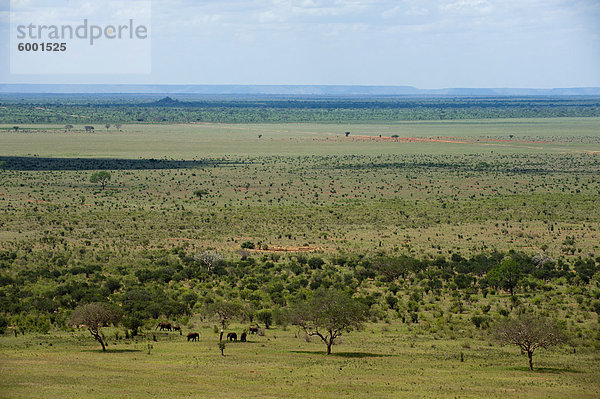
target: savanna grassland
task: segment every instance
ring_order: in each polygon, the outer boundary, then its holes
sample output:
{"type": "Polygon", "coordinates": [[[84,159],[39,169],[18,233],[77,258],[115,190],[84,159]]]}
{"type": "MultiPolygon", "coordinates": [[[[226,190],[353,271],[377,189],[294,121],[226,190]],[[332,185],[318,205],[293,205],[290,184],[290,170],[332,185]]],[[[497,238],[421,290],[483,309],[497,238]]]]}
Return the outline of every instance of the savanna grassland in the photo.
{"type": "Polygon", "coordinates": [[[600,396],[600,212],[600,118],[515,118],[353,123],[151,123],[95,124],[95,132],[85,132],[82,123],[65,130],[64,124],[12,123],[0,125],[0,297],[4,333],[0,338],[0,397],[432,397],[564,397],[591,398],[600,396]],[[309,338],[286,316],[291,304],[323,287],[348,291],[370,310],[364,329],[343,336],[329,357],[317,337],[309,338]],[[489,334],[497,320],[529,311],[559,319],[570,339],[563,345],[536,352],[534,373],[517,347],[497,345],[489,334]],[[74,328],[68,321],[73,309],[85,302],[112,302],[124,311],[123,325],[104,328],[109,350],[104,354],[86,330],[74,328]],[[222,357],[217,346],[219,325],[206,308],[222,301],[241,303],[246,309],[227,328],[238,333],[257,323],[262,329],[247,342],[228,343],[222,357]],[[156,331],[159,320],[181,324],[184,334],[156,331]],[[103,169],[112,175],[105,188],[90,182],[91,175],[103,169]],[[185,333],[200,332],[200,342],[186,342],[185,333]],[[508,282],[503,273],[513,264],[520,266],[508,282]]]}
{"type": "MultiPolygon", "coordinates": [[[[146,339],[116,341],[112,330],[108,330],[112,340],[109,351],[103,354],[84,333],[54,333],[47,335],[2,338],[2,397],[19,398],[50,397],[79,397],[90,398],[113,397],[232,398],[316,397],[323,398],[356,397],[399,398],[503,398],[596,398],[600,389],[597,378],[599,372],[597,352],[586,351],[577,355],[569,354],[567,350],[546,351],[538,356],[538,371],[531,373],[526,366],[526,360],[517,349],[492,346],[485,338],[465,336],[445,338],[394,322],[390,325],[371,323],[364,330],[347,335],[331,356],[323,355],[323,345],[314,340],[307,342],[292,326],[285,330],[280,327],[267,330],[264,336],[250,338],[249,342],[228,344],[223,358],[217,347],[218,335],[196,323],[191,325],[202,334],[200,342],[188,342],[177,334],[156,334],[158,342],[146,339]]],[[[239,331],[243,326],[233,325],[230,329],[239,331]]]]}
{"type": "Polygon", "coordinates": [[[309,247],[328,251],[386,249],[438,255],[457,250],[468,253],[491,248],[539,251],[543,245],[551,255],[595,252],[598,248],[598,206],[600,157],[600,139],[594,136],[599,123],[597,119],[510,120],[506,121],[430,122],[343,126],[322,124],[258,125],[126,125],[120,131],[98,129],[98,133],[66,132],[58,127],[22,127],[20,133],[3,132],[4,166],[2,203],[7,215],[0,237],[8,241],[24,239],[40,242],[47,234],[60,243],[137,246],[161,248],[186,244],[201,248],[208,246],[231,250],[239,249],[239,241],[252,240],[273,248],[309,247]],[[92,169],[107,169],[113,174],[107,190],[98,190],[89,180],[92,169]],[[208,190],[201,200],[192,193],[197,190],[208,190]]]}

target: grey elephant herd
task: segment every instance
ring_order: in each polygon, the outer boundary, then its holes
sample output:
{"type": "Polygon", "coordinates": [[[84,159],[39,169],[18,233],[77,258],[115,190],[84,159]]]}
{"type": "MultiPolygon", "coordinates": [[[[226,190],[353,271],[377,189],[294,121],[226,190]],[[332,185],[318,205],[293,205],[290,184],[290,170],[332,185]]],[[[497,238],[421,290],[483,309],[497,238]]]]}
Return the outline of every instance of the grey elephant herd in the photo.
{"type": "MultiPolygon", "coordinates": [[[[173,325],[168,322],[159,322],[155,330],[166,331],[178,331],[182,336],[182,331],[180,325],[173,325]]],[[[199,341],[200,334],[196,332],[191,332],[187,334],[187,341],[193,341],[191,342],[199,341]]],[[[238,341],[238,337],[237,333],[233,332],[229,332],[226,337],[227,341],[236,342],[238,341]]],[[[259,327],[252,326],[247,329],[250,334],[257,334],[259,331],[259,327]]],[[[242,331],[239,338],[240,342],[247,342],[247,335],[246,331],[242,331]]]]}

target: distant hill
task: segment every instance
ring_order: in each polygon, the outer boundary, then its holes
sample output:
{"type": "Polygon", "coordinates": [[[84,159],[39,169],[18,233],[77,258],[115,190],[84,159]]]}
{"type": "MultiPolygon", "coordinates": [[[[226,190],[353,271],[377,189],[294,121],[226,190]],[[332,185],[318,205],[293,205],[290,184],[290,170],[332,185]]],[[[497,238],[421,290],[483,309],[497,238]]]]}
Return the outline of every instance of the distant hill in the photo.
{"type": "Polygon", "coordinates": [[[163,105],[167,106],[179,104],[179,100],[175,100],[168,96],[167,96],[153,103],[155,104],[158,105],[163,105]]]}
{"type": "MultiPolygon", "coordinates": [[[[154,94],[193,94],[216,95],[271,95],[294,96],[600,96],[600,87],[557,88],[551,89],[505,88],[456,88],[434,89],[420,89],[410,86],[315,85],[98,85],[76,84],[0,84],[0,94],[20,93],[27,94],[154,94]]],[[[172,102],[178,101],[168,98],[172,102]]]]}

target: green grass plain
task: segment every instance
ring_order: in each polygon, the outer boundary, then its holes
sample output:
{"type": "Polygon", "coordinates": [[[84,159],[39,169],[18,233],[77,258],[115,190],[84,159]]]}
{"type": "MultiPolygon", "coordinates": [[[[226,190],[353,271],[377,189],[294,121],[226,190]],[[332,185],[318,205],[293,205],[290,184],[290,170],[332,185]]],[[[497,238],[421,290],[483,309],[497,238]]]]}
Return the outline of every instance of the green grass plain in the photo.
{"type": "Polygon", "coordinates": [[[191,159],[201,157],[286,155],[399,154],[463,154],[468,153],[485,154],[491,151],[508,154],[525,152],[572,153],[600,150],[600,139],[597,134],[600,118],[544,118],[540,119],[518,119],[404,122],[368,124],[308,124],[304,123],[278,124],[225,124],[207,123],[185,124],[146,124],[124,125],[120,132],[97,125],[95,133],[82,133],[82,126],[75,126],[74,132],[64,133],[62,126],[50,125],[20,125],[20,129],[26,132],[10,132],[12,125],[0,125],[3,148],[2,155],[20,155],[35,154],[43,156],[140,158],[165,157],[179,159],[191,159]],[[386,138],[396,134],[400,137],[434,138],[443,137],[507,140],[506,142],[475,142],[467,144],[459,144],[421,142],[413,143],[366,142],[355,138],[362,135],[376,137],[380,134],[386,138]],[[547,143],[524,143],[520,141],[551,141],[547,143]],[[346,131],[352,132],[348,139],[342,139],[346,131]]]}
{"type": "MultiPolygon", "coordinates": [[[[218,334],[213,333],[210,323],[198,323],[194,330],[201,333],[200,342],[188,342],[176,333],[155,333],[159,342],[147,339],[131,342],[111,340],[108,353],[102,353],[86,331],[2,339],[0,370],[3,376],[0,387],[3,397],[18,398],[74,397],[87,398],[126,397],[133,398],[156,397],[187,398],[195,397],[226,398],[258,398],[303,397],[328,398],[351,397],[406,398],[596,398],[600,393],[598,352],[585,350],[575,354],[567,347],[538,352],[534,358],[537,370],[531,373],[527,368],[525,356],[520,355],[518,348],[491,346],[484,336],[439,339],[401,324],[369,324],[364,330],[344,336],[340,345],[335,345],[331,356],[325,356],[324,345],[313,338],[309,343],[295,327],[270,329],[264,336],[250,336],[250,343],[228,343],[223,358],[217,348],[218,334]]],[[[242,326],[236,325],[231,328],[239,331],[242,326]]],[[[113,332],[107,329],[107,336],[113,332]]]]}

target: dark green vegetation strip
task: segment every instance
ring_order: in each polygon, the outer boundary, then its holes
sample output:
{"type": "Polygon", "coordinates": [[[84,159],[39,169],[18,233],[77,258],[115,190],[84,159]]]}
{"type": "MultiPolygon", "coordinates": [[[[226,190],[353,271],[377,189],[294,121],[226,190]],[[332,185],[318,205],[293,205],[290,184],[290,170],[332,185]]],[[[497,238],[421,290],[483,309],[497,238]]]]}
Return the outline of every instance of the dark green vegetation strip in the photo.
{"type": "Polygon", "coordinates": [[[20,171],[58,171],[97,170],[101,169],[118,170],[147,170],[176,169],[189,169],[205,167],[221,167],[238,164],[240,162],[235,162],[223,160],[179,160],[157,159],[121,159],[99,158],[55,158],[33,157],[14,157],[0,156],[0,169],[20,171]]]}
{"type": "Polygon", "coordinates": [[[159,101],[133,100],[123,102],[98,98],[91,95],[87,100],[79,98],[75,101],[60,102],[56,100],[31,97],[17,98],[5,95],[0,101],[0,123],[20,124],[27,123],[82,123],[181,122],[185,123],[194,122],[232,123],[331,122],[335,123],[389,121],[512,118],[555,117],[587,117],[600,116],[600,98],[543,97],[451,98],[387,98],[365,99],[358,98],[302,99],[262,99],[181,101],[164,99],[159,101]]]}

